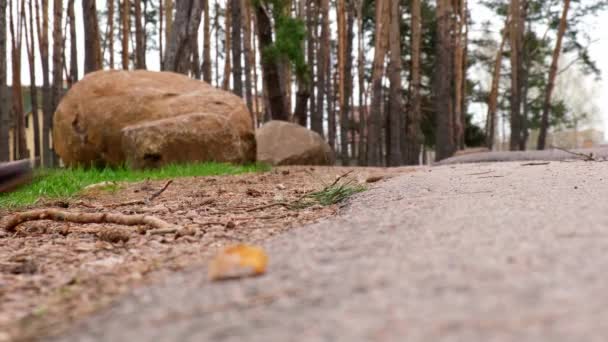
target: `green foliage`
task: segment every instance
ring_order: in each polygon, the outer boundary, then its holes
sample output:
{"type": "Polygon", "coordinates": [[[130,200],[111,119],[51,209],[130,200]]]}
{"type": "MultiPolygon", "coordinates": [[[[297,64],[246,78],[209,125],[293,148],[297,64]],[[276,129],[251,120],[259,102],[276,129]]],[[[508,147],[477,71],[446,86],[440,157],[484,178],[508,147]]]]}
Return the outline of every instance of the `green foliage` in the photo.
{"type": "MultiPolygon", "coordinates": [[[[33,204],[40,198],[51,199],[69,198],[77,194],[86,186],[103,182],[135,182],[149,179],[156,180],[182,177],[236,174],[248,172],[262,172],[270,170],[268,166],[260,164],[243,166],[215,163],[195,163],[197,164],[171,165],[159,169],[139,170],[132,170],[125,167],[117,168],[90,169],[78,168],[56,169],[46,169],[38,170],[32,183],[11,193],[0,195],[0,207],[12,207],[33,204]]],[[[115,190],[110,187],[110,191],[115,190]]]]}

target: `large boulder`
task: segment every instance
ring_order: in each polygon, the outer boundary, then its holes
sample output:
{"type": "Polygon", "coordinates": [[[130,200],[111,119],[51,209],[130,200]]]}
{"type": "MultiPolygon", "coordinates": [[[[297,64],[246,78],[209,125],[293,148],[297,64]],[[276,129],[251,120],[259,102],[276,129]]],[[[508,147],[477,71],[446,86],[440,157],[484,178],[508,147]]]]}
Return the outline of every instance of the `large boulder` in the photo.
{"type": "Polygon", "coordinates": [[[331,148],[320,135],[301,126],[293,123],[282,121],[270,121],[256,131],[257,151],[257,161],[264,162],[274,165],[332,165],[335,161],[335,155],[331,148]]]}
{"type": "Polygon", "coordinates": [[[53,137],[55,149],[66,165],[107,165],[116,166],[128,163],[135,167],[153,167],[175,162],[208,161],[246,163],[255,161],[255,137],[249,112],[242,99],[228,92],[217,89],[203,82],[191,79],[183,75],[167,72],[135,71],[100,71],[89,74],[71,88],[61,101],[54,117],[53,137]]]}

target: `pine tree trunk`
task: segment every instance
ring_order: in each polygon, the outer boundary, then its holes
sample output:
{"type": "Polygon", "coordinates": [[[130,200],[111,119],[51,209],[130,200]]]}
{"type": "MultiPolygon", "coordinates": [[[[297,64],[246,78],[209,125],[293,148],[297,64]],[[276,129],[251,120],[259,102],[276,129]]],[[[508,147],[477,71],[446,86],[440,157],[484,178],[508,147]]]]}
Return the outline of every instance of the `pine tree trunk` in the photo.
{"type": "Polygon", "coordinates": [[[492,81],[488,101],[488,111],[486,123],[486,145],[491,151],[493,148],[495,138],[496,122],[496,115],[498,103],[498,90],[501,74],[502,60],[504,48],[509,30],[510,29],[509,18],[507,18],[502,33],[502,37],[500,45],[496,53],[493,71],[492,81]]]}
{"type": "Polygon", "coordinates": [[[464,76],[464,53],[465,47],[463,34],[464,32],[466,16],[466,2],[462,0],[456,2],[456,6],[454,9],[457,15],[454,19],[455,30],[454,41],[454,62],[453,66],[454,70],[454,101],[453,108],[454,135],[455,145],[456,149],[460,148],[464,139],[464,123],[462,119],[463,115],[462,111],[463,107],[463,85],[465,81],[464,76]]]}
{"type": "Polygon", "coordinates": [[[130,7],[130,0],[122,0],[121,19],[122,37],[121,35],[122,49],[121,55],[122,57],[122,66],[123,70],[129,70],[129,48],[130,26],[130,21],[129,17],[130,7]]]}
{"type": "Polygon", "coordinates": [[[405,128],[406,140],[404,152],[404,163],[407,165],[419,165],[420,146],[423,144],[423,139],[420,124],[422,115],[421,110],[421,68],[420,70],[422,28],[421,15],[421,5],[420,0],[412,0],[411,3],[411,62],[410,103],[410,107],[407,115],[405,128]]]}
{"type": "Polygon", "coordinates": [[[519,78],[521,61],[520,57],[521,49],[520,33],[521,19],[521,5],[519,0],[512,0],[510,9],[511,23],[509,32],[510,38],[510,46],[511,82],[510,113],[510,123],[511,129],[510,146],[510,150],[517,150],[519,145],[521,130],[521,111],[520,82],[519,78]]]}
{"type": "Polygon", "coordinates": [[[167,43],[166,51],[164,61],[164,70],[187,74],[192,68],[191,60],[193,53],[192,49],[194,46],[193,41],[198,38],[198,28],[200,24],[203,9],[200,1],[196,0],[184,0],[177,3],[175,18],[171,32],[171,36],[167,43]]]}
{"type": "MultiPolygon", "coordinates": [[[[318,2],[309,2],[306,7],[307,43],[307,63],[309,67],[309,89],[310,99],[309,112],[307,116],[299,118],[299,124],[305,127],[309,127],[309,118],[318,114],[314,113],[317,109],[316,102],[315,90],[317,87],[315,68],[316,65],[315,54],[317,46],[316,41],[318,6],[318,2]]],[[[303,3],[304,3],[304,0],[299,0],[303,3]]]]}
{"type": "Polygon", "coordinates": [[[241,8],[241,0],[231,0],[231,6],[232,26],[231,31],[232,41],[231,39],[232,47],[232,62],[233,66],[232,70],[233,76],[233,93],[240,97],[243,97],[242,64],[241,66],[242,56],[242,48],[241,29],[242,25],[241,8]]]}
{"type": "Polygon", "coordinates": [[[549,117],[551,106],[552,94],[554,89],[557,72],[558,63],[562,48],[562,42],[567,26],[567,20],[570,3],[570,0],[564,0],[564,6],[561,18],[557,35],[557,39],[555,48],[553,52],[552,62],[550,67],[547,86],[545,92],[541,122],[540,132],[538,140],[538,144],[537,148],[541,150],[545,149],[546,139],[549,123],[549,117]]]}
{"type": "Polygon", "coordinates": [[[214,20],[215,42],[215,70],[216,68],[215,79],[216,87],[220,87],[220,74],[219,65],[220,43],[220,37],[219,33],[220,29],[219,16],[219,7],[218,0],[216,0],[214,4],[215,14],[214,20]]]}
{"type": "MultiPolygon", "coordinates": [[[[261,62],[262,66],[263,78],[264,86],[267,92],[269,106],[265,106],[269,112],[273,120],[279,120],[288,121],[289,119],[287,107],[281,82],[279,65],[271,58],[262,58],[261,62]]],[[[257,29],[260,51],[264,51],[269,46],[273,45],[272,25],[266,9],[263,5],[257,4],[255,8],[257,21],[257,29]]]]}
{"type": "MultiPolygon", "coordinates": [[[[9,110],[7,105],[8,101],[7,76],[7,34],[6,30],[7,24],[6,16],[7,14],[5,10],[0,13],[0,161],[8,161],[10,157],[9,144],[9,110]]],[[[0,0],[0,8],[7,8],[7,0],[0,0]]]]}
{"type": "Polygon", "coordinates": [[[349,165],[351,160],[357,156],[355,154],[356,148],[354,140],[355,133],[353,111],[353,62],[352,56],[354,33],[353,29],[354,23],[354,0],[349,0],[347,4],[346,43],[345,44],[346,54],[344,74],[344,95],[345,99],[344,104],[344,112],[346,113],[345,132],[345,139],[344,143],[350,145],[350,155],[346,154],[347,161],[349,162],[343,165],[349,165]]]}
{"type": "Polygon", "coordinates": [[[12,106],[14,118],[14,137],[15,159],[24,159],[29,157],[25,136],[25,119],[23,105],[21,78],[21,67],[22,31],[23,25],[22,21],[24,9],[24,0],[15,2],[19,7],[17,14],[18,18],[13,18],[15,14],[12,4],[9,4],[10,28],[12,43],[11,59],[12,63],[12,91],[13,99],[12,106]]]}
{"type": "Polygon", "coordinates": [[[145,33],[144,29],[142,25],[142,19],[141,0],[134,0],[135,8],[135,29],[136,33],[135,60],[135,69],[146,69],[145,50],[145,33]]]}
{"type": "Polygon", "coordinates": [[[348,152],[348,109],[345,86],[346,86],[346,71],[347,29],[345,0],[337,0],[336,12],[338,24],[338,84],[337,82],[340,116],[340,155],[343,165],[348,165],[349,161],[348,152]]]}
{"type": "MultiPolygon", "coordinates": [[[[173,27],[174,11],[174,0],[164,0],[165,28],[165,42],[166,46],[165,49],[167,49],[170,41],[171,33],[173,27]]],[[[166,55],[163,55],[163,67],[164,65],[164,56],[166,55]]]]}
{"type": "Polygon", "coordinates": [[[436,160],[438,161],[449,157],[453,155],[456,149],[454,135],[454,130],[452,96],[452,85],[454,80],[453,55],[454,48],[451,33],[451,5],[449,0],[438,0],[436,9],[437,25],[437,45],[436,64],[434,82],[434,97],[436,117],[436,160]]]}
{"type": "Polygon", "coordinates": [[[50,77],[49,50],[49,39],[48,35],[49,21],[49,15],[48,0],[42,0],[42,9],[38,0],[35,1],[36,11],[36,21],[37,35],[39,39],[39,44],[43,80],[42,97],[43,116],[42,135],[42,164],[46,167],[52,167],[55,157],[51,145],[50,137],[52,128],[53,115],[54,111],[52,103],[52,94],[50,77]]]}
{"type": "Polygon", "coordinates": [[[232,42],[232,36],[231,32],[232,28],[232,0],[228,0],[227,4],[225,16],[225,32],[224,57],[225,55],[224,64],[224,69],[223,78],[222,89],[226,90],[230,90],[230,77],[232,73],[232,56],[231,52],[232,42]]]}
{"type": "MultiPolygon", "coordinates": [[[[306,127],[308,107],[308,103],[310,96],[310,79],[306,79],[308,75],[304,75],[296,74],[298,87],[296,95],[296,102],[294,114],[294,120],[299,124],[306,127]]],[[[301,0],[298,3],[298,17],[303,23],[306,22],[304,6],[304,2],[301,0]]],[[[306,50],[305,49],[305,42],[306,41],[302,40],[301,47],[302,51],[306,50]]]]}
{"type": "Polygon", "coordinates": [[[359,118],[358,131],[359,139],[358,146],[358,165],[363,166],[367,165],[367,144],[366,133],[367,123],[366,125],[367,109],[366,102],[364,101],[365,83],[365,61],[364,42],[363,19],[363,8],[364,0],[357,0],[356,8],[357,16],[358,57],[358,84],[359,92],[358,96],[359,100],[358,107],[358,114],[359,118]]]}
{"type": "MultiPolygon", "coordinates": [[[[108,12],[108,30],[106,38],[108,46],[109,58],[109,69],[115,69],[114,50],[114,32],[115,32],[114,28],[115,6],[115,0],[107,0],[108,12]]],[[[162,37],[161,35],[160,45],[160,49],[162,52],[162,37]]],[[[160,17],[161,25],[161,33],[162,31],[162,11],[161,13],[161,19],[160,17]]],[[[161,10],[162,10],[162,6],[160,6],[161,10]]]]}
{"type": "Polygon", "coordinates": [[[32,1],[28,1],[28,13],[29,25],[26,21],[26,30],[25,34],[26,40],[26,45],[29,65],[30,83],[30,95],[31,107],[33,130],[34,154],[36,165],[39,165],[41,156],[40,133],[39,109],[38,96],[38,88],[36,85],[36,59],[34,33],[34,16],[35,14],[33,10],[32,1]]]}
{"type": "Polygon", "coordinates": [[[74,8],[74,0],[69,0],[67,14],[70,27],[70,65],[69,78],[67,79],[69,86],[77,82],[78,78],[78,60],[77,43],[76,26],[76,22],[74,8]]]}
{"type": "Polygon", "coordinates": [[[367,164],[371,166],[380,166],[382,163],[382,158],[380,146],[382,143],[382,136],[381,132],[383,95],[382,88],[382,79],[384,75],[384,68],[388,31],[388,27],[390,23],[389,8],[389,0],[376,0],[376,38],[372,74],[371,89],[372,93],[371,106],[371,111],[369,119],[367,143],[367,164]]]}
{"type": "MultiPolygon", "coordinates": [[[[251,45],[252,34],[251,21],[251,5],[250,0],[241,0],[241,6],[243,10],[242,25],[244,37],[243,42],[245,62],[244,64],[245,76],[245,96],[248,109],[253,117],[252,79],[252,66],[255,66],[253,53],[251,45]]],[[[255,119],[251,121],[255,123],[255,119]]]]}
{"type": "Polygon", "coordinates": [[[401,80],[402,63],[401,58],[401,38],[400,34],[401,22],[401,13],[400,6],[398,1],[391,1],[390,16],[390,26],[389,41],[390,59],[388,72],[390,81],[389,108],[387,118],[387,128],[386,132],[389,136],[387,147],[388,152],[387,159],[388,166],[398,166],[402,164],[402,159],[401,144],[402,136],[401,132],[403,116],[403,90],[401,80]]]}
{"type": "Polygon", "coordinates": [[[316,102],[317,108],[312,114],[311,119],[311,129],[324,137],[323,120],[325,109],[325,91],[329,69],[329,42],[330,38],[329,15],[329,0],[320,0],[321,31],[320,44],[317,56],[317,85],[318,85],[316,102]]]}
{"type": "Polygon", "coordinates": [[[210,19],[210,13],[209,0],[203,0],[204,21],[203,28],[203,62],[202,66],[203,80],[211,85],[212,80],[211,63],[211,48],[210,19]]]}
{"type": "MultiPolygon", "coordinates": [[[[102,61],[99,26],[97,15],[96,4],[94,0],[82,0],[83,19],[85,34],[85,74],[99,70],[103,68],[102,61]]],[[[109,44],[112,45],[113,37],[109,44]]],[[[111,50],[111,54],[113,54],[113,47],[111,50]]],[[[137,4],[140,1],[136,1],[137,4]]]]}

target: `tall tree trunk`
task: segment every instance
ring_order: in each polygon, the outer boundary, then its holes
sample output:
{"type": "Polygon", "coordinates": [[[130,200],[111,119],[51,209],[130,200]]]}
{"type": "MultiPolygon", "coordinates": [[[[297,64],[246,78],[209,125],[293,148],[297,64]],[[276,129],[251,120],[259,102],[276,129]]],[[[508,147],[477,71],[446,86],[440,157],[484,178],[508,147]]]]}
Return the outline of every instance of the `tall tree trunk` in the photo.
{"type": "MultiPolygon", "coordinates": [[[[114,28],[115,6],[115,0],[107,0],[108,12],[108,32],[106,38],[108,43],[109,51],[109,64],[110,69],[114,69],[115,65],[114,54],[114,32],[115,32],[114,28]]],[[[162,50],[162,38],[161,36],[160,47],[161,52],[162,50]]],[[[162,12],[161,13],[161,28],[162,26],[162,12]]],[[[162,10],[162,6],[160,6],[161,10],[162,10]]]]}
{"type": "Polygon", "coordinates": [[[78,56],[76,28],[76,23],[74,7],[74,0],[68,0],[68,9],[67,13],[70,26],[70,69],[68,81],[69,85],[76,83],[79,78],[78,75],[78,56]]]}
{"type": "Polygon", "coordinates": [[[495,138],[496,122],[496,115],[498,103],[498,89],[501,76],[502,60],[504,48],[506,41],[507,35],[510,29],[509,19],[507,17],[502,33],[501,43],[496,53],[493,71],[492,81],[488,101],[488,110],[486,124],[486,145],[491,151],[493,148],[495,138]]]}
{"type": "Polygon", "coordinates": [[[219,5],[218,0],[216,0],[214,4],[215,14],[214,20],[215,42],[215,79],[216,87],[220,87],[220,73],[219,66],[220,44],[220,35],[219,33],[220,29],[219,16],[220,18],[219,9],[219,5]]]}
{"type": "Polygon", "coordinates": [[[135,69],[146,69],[145,46],[145,31],[142,25],[142,19],[141,0],[134,0],[135,8],[135,29],[136,33],[135,60],[135,69]]]}
{"type": "Polygon", "coordinates": [[[164,7],[162,1],[163,0],[160,0],[159,5],[159,32],[158,30],[159,38],[159,59],[162,70],[162,66],[164,63],[163,59],[164,57],[164,44],[163,46],[164,38],[163,40],[164,32],[164,26],[163,26],[165,18],[164,7]]]}
{"type": "Polygon", "coordinates": [[[346,97],[346,72],[347,32],[347,28],[345,0],[337,0],[336,12],[338,24],[338,83],[337,83],[339,98],[340,122],[340,155],[343,165],[348,165],[349,161],[348,152],[348,100],[346,97]]]}
{"type": "Polygon", "coordinates": [[[328,71],[326,79],[325,89],[327,96],[327,114],[328,118],[327,122],[328,126],[328,134],[327,136],[330,147],[335,151],[336,149],[336,105],[335,99],[338,98],[336,91],[337,90],[334,86],[337,82],[337,72],[332,72],[333,68],[328,67],[328,71]]]}
{"type": "Polygon", "coordinates": [[[548,132],[549,122],[549,116],[551,108],[552,93],[554,89],[557,72],[558,63],[562,48],[562,42],[567,26],[567,20],[570,3],[570,0],[564,0],[564,6],[561,18],[557,35],[557,39],[555,48],[553,52],[552,61],[549,72],[548,80],[543,104],[543,110],[540,131],[538,141],[538,149],[541,150],[545,149],[547,132],[548,132]]]}
{"type": "MultiPolygon", "coordinates": [[[[83,19],[85,34],[85,74],[103,69],[100,42],[100,35],[97,15],[96,4],[94,0],[82,0],[83,19]]],[[[110,43],[110,46],[113,42],[113,37],[110,43]]],[[[110,50],[113,55],[113,48],[110,50]]],[[[112,0],[108,2],[110,3],[114,2],[112,0]]],[[[136,1],[137,4],[140,1],[136,1]]]]}
{"type": "Polygon", "coordinates": [[[420,124],[422,115],[421,110],[421,68],[420,70],[422,28],[421,9],[421,5],[420,0],[411,0],[411,62],[410,71],[411,75],[410,90],[410,107],[407,114],[405,130],[406,137],[406,141],[404,153],[404,163],[407,165],[415,165],[419,164],[420,147],[423,143],[423,139],[420,124]]]}
{"type": "Polygon", "coordinates": [[[390,81],[389,108],[387,118],[387,134],[389,134],[389,138],[387,161],[388,166],[398,166],[402,164],[401,140],[402,140],[401,132],[403,116],[403,90],[401,80],[402,63],[401,58],[401,37],[400,33],[401,23],[401,13],[399,1],[391,1],[390,16],[390,26],[389,41],[390,59],[388,72],[390,81]]]}
{"type": "MultiPolygon", "coordinates": [[[[7,105],[8,101],[7,76],[7,38],[6,29],[7,25],[6,16],[7,14],[5,10],[0,13],[0,161],[8,161],[10,157],[9,144],[9,110],[7,105]]],[[[7,8],[7,0],[0,0],[0,8],[4,9],[7,8]]]]}
{"type": "Polygon", "coordinates": [[[463,97],[463,84],[465,83],[464,72],[464,52],[466,47],[464,40],[464,31],[466,24],[466,0],[456,1],[454,10],[457,14],[454,18],[455,31],[454,42],[454,62],[453,66],[454,70],[454,102],[453,106],[454,137],[456,149],[460,148],[463,144],[464,140],[464,121],[462,120],[464,113],[462,112],[464,100],[463,97]]]}
{"type": "Polygon", "coordinates": [[[316,104],[318,108],[311,114],[311,129],[322,136],[324,135],[323,120],[325,109],[325,89],[329,72],[329,42],[330,38],[329,15],[329,0],[320,0],[321,30],[320,44],[317,56],[317,84],[318,86],[316,104]]]}
{"type": "Polygon", "coordinates": [[[52,107],[54,111],[57,108],[62,94],[63,88],[62,68],[63,62],[63,42],[61,25],[62,21],[62,12],[63,14],[62,0],[54,0],[53,13],[54,11],[53,30],[53,75],[52,98],[52,107]]]}
{"type": "MultiPolygon", "coordinates": [[[[168,48],[169,43],[173,26],[174,12],[174,0],[164,0],[165,25],[166,29],[165,30],[165,38],[166,48],[168,48]]],[[[164,60],[164,56],[163,54],[163,58],[164,60]]]]}
{"type": "Polygon", "coordinates": [[[364,0],[356,0],[357,26],[358,48],[358,61],[357,65],[358,71],[358,86],[359,90],[358,99],[358,109],[359,123],[358,128],[359,140],[359,144],[358,153],[359,151],[358,165],[362,166],[367,165],[367,150],[366,129],[367,105],[364,100],[365,84],[365,59],[364,42],[363,19],[363,10],[364,0]]]}
{"type": "Polygon", "coordinates": [[[523,82],[521,78],[522,74],[523,62],[522,53],[523,47],[524,23],[522,9],[522,3],[526,0],[513,0],[510,7],[511,23],[509,32],[510,36],[511,58],[511,99],[510,97],[511,115],[510,121],[511,127],[510,150],[518,150],[522,134],[522,124],[521,109],[522,99],[521,95],[523,82]]]}
{"type": "MultiPolygon", "coordinates": [[[[306,127],[308,106],[308,101],[310,97],[310,83],[309,74],[303,75],[297,72],[296,73],[298,89],[296,95],[296,104],[294,114],[294,118],[297,123],[305,127],[306,127]]],[[[298,17],[302,22],[306,22],[304,6],[304,1],[299,0],[298,5],[298,17]]],[[[302,51],[306,50],[305,49],[305,42],[306,41],[302,40],[301,47],[302,51]]]]}
{"type": "Polygon", "coordinates": [[[370,118],[369,119],[367,145],[367,164],[371,166],[380,166],[383,159],[380,150],[380,146],[382,142],[381,130],[383,97],[382,90],[382,80],[384,73],[384,69],[386,49],[390,20],[389,11],[389,0],[376,0],[376,36],[371,85],[372,93],[370,118]]]}
{"type": "Polygon", "coordinates": [[[204,21],[203,28],[203,62],[202,66],[203,80],[211,85],[212,80],[211,63],[211,48],[210,19],[210,13],[209,0],[203,0],[204,21]]]}
{"type": "Polygon", "coordinates": [[[40,162],[41,153],[40,136],[39,105],[38,102],[38,89],[36,85],[36,62],[34,26],[34,15],[35,15],[32,4],[32,1],[28,1],[28,11],[29,25],[26,21],[26,31],[25,35],[26,39],[26,45],[29,65],[30,83],[30,95],[33,131],[34,154],[37,166],[40,162]]]}
{"type": "Polygon", "coordinates": [[[344,109],[346,122],[344,127],[345,133],[345,139],[344,143],[350,145],[350,156],[347,154],[348,163],[357,156],[355,154],[356,148],[354,140],[355,133],[353,111],[353,62],[352,55],[354,34],[353,30],[354,22],[354,0],[348,0],[347,5],[346,39],[345,48],[345,54],[344,85],[344,109]]]}
{"type": "MultiPolygon", "coordinates": [[[[305,127],[309,127],[309,116],[311,117],[318,114],[314,113],[317,109],[316,102],[315,90],[317,86],[315,68],[316,61],[315,58],[315,54],[317,46],[316,41],[318,10],[318,2],[312,1],[307,4],[306,9],[307,40],[306,44],[307,48],[307,63],[309,67],[309,90],[310,98],[309,115],[303,117],[299,117],[298,120],[299,124],[305,127]]],[[[305,2],[301,0],[301,4],[305,2]]]]}
{"type": "Polygon", "coordinates": [[[231,6],[232,26],[231,30],[232,36],[232,58],[233,66],[232,70],[233,76],[233,93],[240,97],[243,97],[242,67],[241,63],[242,57],[242,48],[241,29],[242,25],[241,6],[241,0],[231,0],[231,6]]]}
{"type": "MultiPolygon", "coordinates": [[[[278,62],[272,58],[262,58],[262,68],[264,85],[267,92],[269,106],[265,107],[269,110],[272,120],[289,121],[288,111],[280,78],[280,72],[278,62]]],[[[257,29],[260,51],[265,51],[265,49],[273,44],[272,25],[267,10],[263,5],[258,3],[255,8],[257,21],[257,29]]]]}
{"type": "Polygon", "coordinates": [[[129,17],[130,11],[130,0],[122,0],[121,20],[122,32],[121,40],[122,44],[122,66],[123,70],[129,70],[129,49],[130,27],[130,21],[129,17]]]}
{"type": "Polygon", "coordinates": [[[231,32],[232,28],[232,0],[226,0],[228,1],[226,9],[225,18],[225,29],[224,52],[224,72],[223,78],[222,89],[226,90],[230,90],[230,80],[232,72],[232,56],[231,52],[232,42],[232,36],[231,32]]]}
{"type": "MultiPolygon", "coordinates": [[[[245,96],[248,109],[253,114],[252,84],[252,66],[255,67],[253,53],[251,45],[252,30],[251,25],[251,5],[250,0],[241,0],[241,6],[244,12],[242,18],[242,24],[244,36],[243,44],[245,61],[244,65],[245,73],[245,96]]],[[[255,119],[251,121],[255,124],[255,119]]]]}
{"type": "Polygon", "coordinates": [[[23,31],[24,5],[24,0],[20,0],[15,3],[19,7],[15,12],[13,9],[13,4],[9,3],[10,28],[12,43],[11,59],[12,63],[12,92],[13,98],[12,107],[14,119],[14,137],[15,159],[23,159],[29,157],[25,135],[25,119],[23,105],[21,78],[21,55],[23,31]],[[16,20],[13,19],[16,14],[16,20]]]}
{"type": "Polygon", "coordinates": [[[436,9],[437,25],[437,58],[434,82],[434,97],[436,117],[436,160],[438,161],[449,157],[453,155],[456,149],[454,137],[454,130],[452,98],[452,85],[454,80],[453,55],[453,40],[451,36],[451,17],[452,9],[450,0],[438,0],[436,9]]]}
{"type": "Polygon", "coordinates": [[[201,2],[197,0],[185,0],[177,2],[175,18],[171,32],[171,36],[167,43],[166,51],[164,61],[164,70],[187,74],[191,68],[191,57],[193,53],[192,48],[194,46],[193,41],[198,38],[198,30],[203,10],[201,2]]]}
{"type": "Polygon", "coordinates": [[[35,0],[36,12],[36,21],[37,35],[39,39],[39,46],[43,80],[42,97],[43,116],[42,135],[42,164],[46,167],[52,167],[55,159],[54,153],[51,146],[50,138],[52,127],[54,109],[53,108],[50,74],[49,53],[49,39],[48,35],[49,23],[49,11],[48,0],[42,0],[42,9],[38,0],[35,0]]]}

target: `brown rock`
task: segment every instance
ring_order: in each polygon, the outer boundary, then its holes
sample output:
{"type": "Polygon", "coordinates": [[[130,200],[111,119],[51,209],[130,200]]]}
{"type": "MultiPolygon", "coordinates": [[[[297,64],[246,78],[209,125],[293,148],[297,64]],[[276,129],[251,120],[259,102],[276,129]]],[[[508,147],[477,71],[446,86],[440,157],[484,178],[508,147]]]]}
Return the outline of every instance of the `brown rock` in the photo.
{"type": "Polygon", "coordinates": [[[283,121],[270,121],[256,131],[257,153],[257,157],[258,161],[264,162],[274,165],[333,165],[335,161],[334,153],[331,148],[323,139],[320,135],[299,125],[283,121]]]}
{"type": "Polygon", "coordinates": [[[139,167],[158,166],[173,162],[196,161],[214,161],[243,163],[255,161],[255,143],[250,115],[243,101],[235,95],[215,88],[203,82],[191,79],[183,75],[167,72],[135,71],[98,71],[90,74],[73,86],[60,103],[54,118],[54,143],[57,152],[66,165],[120,165],[128,161],[139,167]]]}

